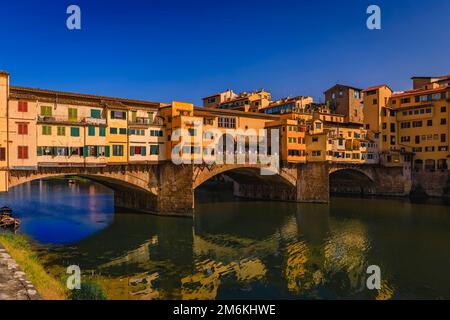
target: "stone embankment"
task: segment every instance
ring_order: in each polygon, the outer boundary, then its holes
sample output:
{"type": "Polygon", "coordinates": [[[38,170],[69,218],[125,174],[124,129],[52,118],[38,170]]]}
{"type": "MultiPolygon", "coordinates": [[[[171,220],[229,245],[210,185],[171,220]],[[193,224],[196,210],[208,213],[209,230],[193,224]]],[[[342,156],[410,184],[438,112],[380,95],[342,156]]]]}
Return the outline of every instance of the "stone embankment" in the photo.
{"type": "Polygon", "coordinates": [[[36,289],[30,281],[26,277],[25,273],[23,272],[15,261],[0,244],[0,300],[39,300],[41,299],[36,289]]]}

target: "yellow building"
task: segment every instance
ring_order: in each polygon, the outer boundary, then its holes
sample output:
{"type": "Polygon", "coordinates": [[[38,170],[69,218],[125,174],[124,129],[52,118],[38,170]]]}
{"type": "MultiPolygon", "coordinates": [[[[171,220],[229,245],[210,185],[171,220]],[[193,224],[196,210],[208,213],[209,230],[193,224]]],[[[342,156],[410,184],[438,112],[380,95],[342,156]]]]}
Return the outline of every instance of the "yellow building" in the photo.
{"type": "Polygon", "coordinates": [[[215,99],[214,102],[220,94],[207,97],[203,99],[205,107],[216,107],[222,109],[228,109],[240,111],[251,112],[256,112],[267,107],[271,101],[271,94],[263,89],[251,92],[243,92],[237,95],[233,93],[229,93],[225,92],[226,93],[224,101],[217,104],[215,103],[208,103],[211,99],[215,99]]]}
{"type": "Polygon", "coordinates": [[[449,99],[450,91],[449,86],[450,76],[440,77],[412,77],[414,89],[411,90],[393,93],[389,87],[385,85],[370,88],[365,90],[364,100],[365,116],[365,126],[374,135],[380,135],[379,144],[381,163],[386,166],[401,166],[411,164],[417,170],[425,169],[430,171],[437,170],[447,170],[449,165],[448,139],[450,134],[448,121],[449,115],[449,99]]]}
{"type": "Polygon", "coordinates": [[[282,114],[288,112],[305,112],[306,106],[313,104],[313,98],[308,96],[298,96],[294,97],[290,97],[271,102],[267,107],[260,108],[260,112],[271,114],[282,114]]]}
{"type": "Polygon", "coordinates": [[[307,128],[307,126],[303,124],[299,124],[299,121],[291,119],[281,119],[279,120],[271,121],[266,124],[266,128],[271,129],[279,129],[279,148],[282,162],[283,161],[294,163],[306,163],[306,140],[305,135],[307,128]]]}

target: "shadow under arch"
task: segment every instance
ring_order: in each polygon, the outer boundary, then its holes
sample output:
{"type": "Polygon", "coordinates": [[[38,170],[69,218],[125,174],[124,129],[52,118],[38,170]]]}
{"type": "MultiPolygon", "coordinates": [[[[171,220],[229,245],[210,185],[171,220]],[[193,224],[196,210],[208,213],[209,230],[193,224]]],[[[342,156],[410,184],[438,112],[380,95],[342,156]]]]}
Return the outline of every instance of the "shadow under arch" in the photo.
{"type": "Polygon", "coordinates": [[[372,195],[376,193],[376,185],[373,179],[365,173],[363,171],[352,168],[346,168],[344,169],[340,169],[333,171],[329,174],[330,193],[339,194],[353,194],[368,195],[372,195]]]}
{"type": "Polygon", "coordinates": [[[260,166],[256,166],[243,165],[240,167],[236,165],[223,165],[214,170],[206,172],[203,177],[199,177],[197,182],[194,185],[194,190],[201,188],[206,182],[211,181],[218,180],[223,182],[227,182],[232,185],[233,195],[241,198],[261,200],[295,201],[297,189],[295,183],[281,172],[273,175],[262,175],[260,166]]]}

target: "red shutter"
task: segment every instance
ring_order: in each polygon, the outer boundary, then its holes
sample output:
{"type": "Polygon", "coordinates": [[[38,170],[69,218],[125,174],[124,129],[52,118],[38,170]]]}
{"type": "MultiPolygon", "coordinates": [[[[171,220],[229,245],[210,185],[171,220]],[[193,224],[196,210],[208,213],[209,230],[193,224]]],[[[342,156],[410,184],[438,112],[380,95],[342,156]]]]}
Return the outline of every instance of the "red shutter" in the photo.
{"type": "Polygon", "coordinates": [[[4,148],[0,148],[0,161],[5,161],[6,159],[6,149],[4,148]]]}
{"type": "Polygon", "coordinates": [[[18,134],[21,135],[28,135],[28,124],[26,123],[18,123],[18,134]]]}
{"type": "Polygon", "coordinates": [[[21,112],[27,112],[28,110],[28,102],[26,101],[19,101],[18,104],[18,111],[21,112]]]}
{"type": "Polygon", "coordinates": [[[28,159],[28,146],[18,146],[18,159],[28,159]]]}

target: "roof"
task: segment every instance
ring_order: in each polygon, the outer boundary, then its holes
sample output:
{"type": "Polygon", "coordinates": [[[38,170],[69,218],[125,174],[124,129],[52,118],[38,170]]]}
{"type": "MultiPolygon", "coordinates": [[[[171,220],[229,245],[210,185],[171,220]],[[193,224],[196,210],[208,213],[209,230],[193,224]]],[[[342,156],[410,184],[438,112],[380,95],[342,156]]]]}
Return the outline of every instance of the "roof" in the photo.
{"type": "Polygon", "coordinates": [[[425,94],[435,92],[445,91],[449,89],[450,87],[449,85],[433,89],[426,89],[428,90],[420,89],[416,89],[404,91],[393,93],[391,97],[398,97],[416,94],[425,94]]]}
{"type": "Polygon", "coordinates": [[[78,99],[97,100],[114,101],[124,103],[138,104],[156,107],[161,105],[161,102],[154,102],[135,99],[123,98],[107,96],[96,95],[90,94],[85,94],[70,92],[51,90],[45,89],[24,87],[18,86],[11,86],[10,89],[11,92],[20,93],[40,95],[46,95],[55,96],[55,98],[62,97],[66,97],[78,99]]]}
{"type": "Polygon", "coordinates": [[[336,87],[343,87],[352,89],[360,91],[364,90],[356,87],[345,85],[338,83],[328,89],[323,93],[325,93],[335,88],[336,87]]]}
{"type": "Polygon", "coordinates": [[[412,79],[441,79],[450,78],[450,74],[446,75],[440,76],[414,76],[410,78],[412,79]]]}
{"type": "Polygon", "coordinates": [[[373,86],[363,90],[363,92],[366,92],[376,90],[381,88],[386,87],[392,91],[393,91],[387,84],[383,84],[381,85],[373,86]]]}
{"type": "Polygon", "coordinates": [[[271,115],[263,113],[255,112],[249,112],[233,110],[216,108],[200,107],[195,106],[197,107],[194,107],[194,116],[196,112],[203,112],[211,114],[223,115],[228,116],[236,116],[252,118],[259,118],[271,120],[279,119],[280,117],[277,115],[271,115]]]}

